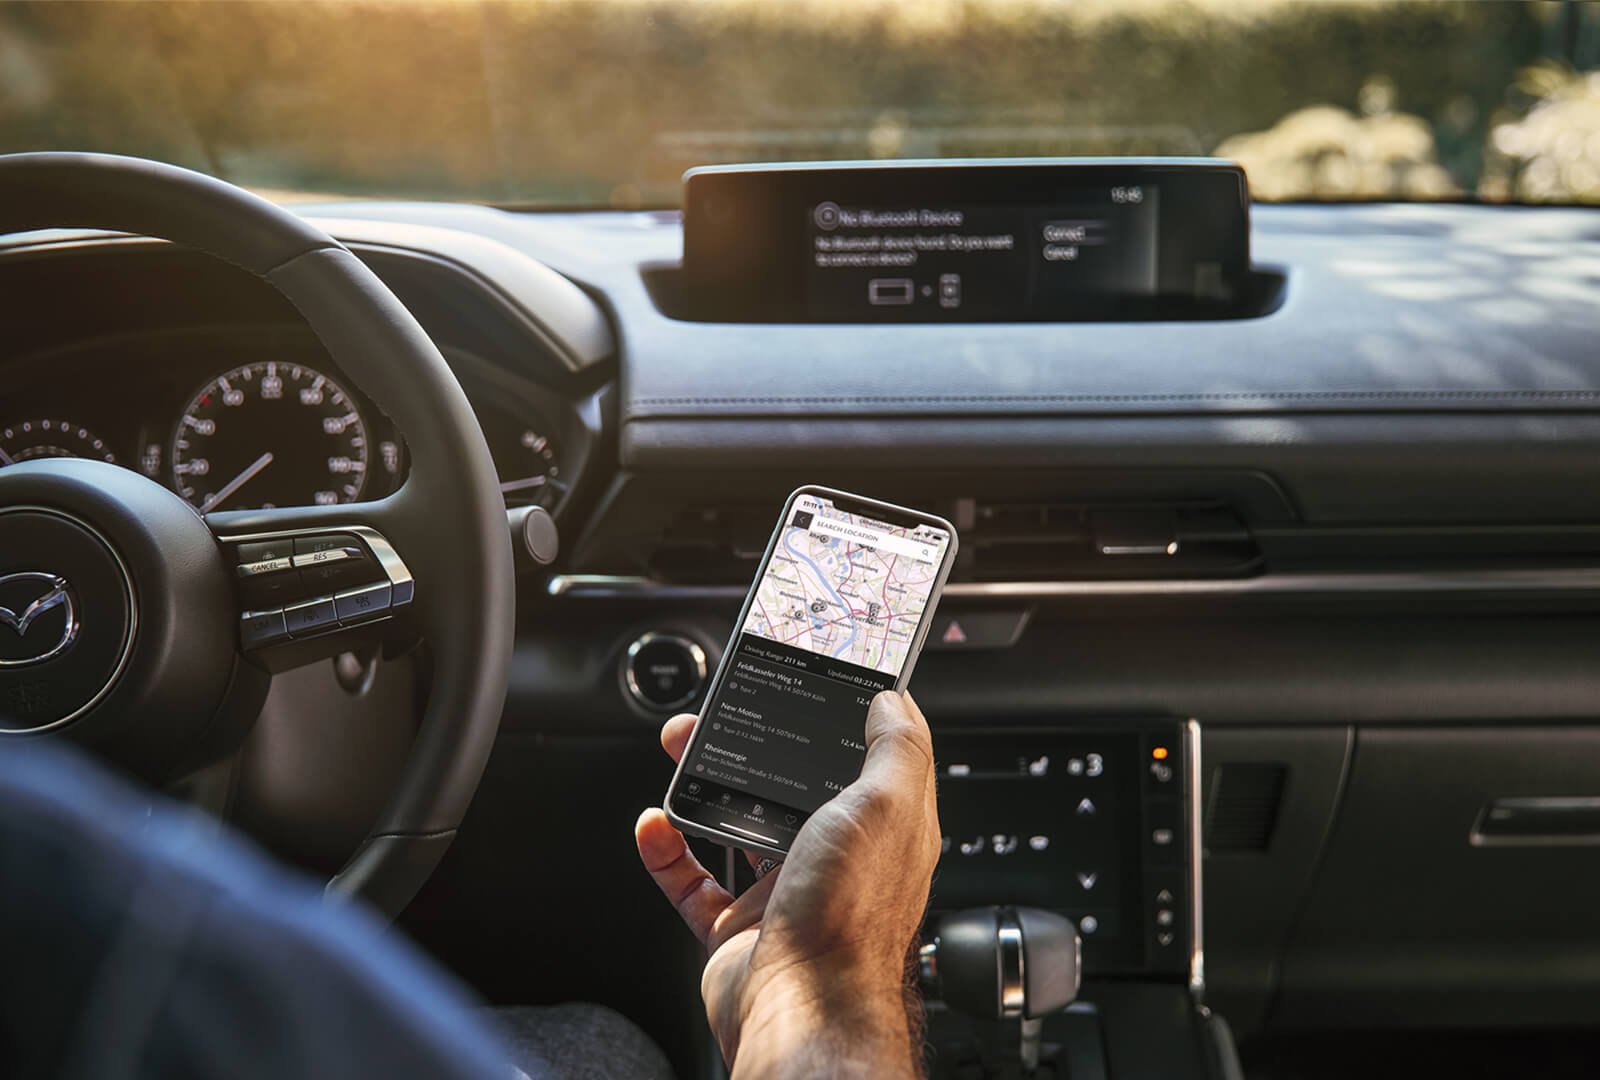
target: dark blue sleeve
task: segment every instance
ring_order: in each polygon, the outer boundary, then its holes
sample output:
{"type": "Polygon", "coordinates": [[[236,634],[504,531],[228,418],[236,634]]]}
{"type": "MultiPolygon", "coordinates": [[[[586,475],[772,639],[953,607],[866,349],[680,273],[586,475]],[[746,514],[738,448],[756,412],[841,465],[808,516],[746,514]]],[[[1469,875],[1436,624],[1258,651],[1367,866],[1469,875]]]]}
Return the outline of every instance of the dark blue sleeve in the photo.
{"type": "Polygon", "coordinates": [[[0,1050],[0,1077],[265,1078],[374,1077],[487,1080],[514,1076],[508,1058],[472,1008],[468,996],[397,935],[355,906],[329,906],[315,883],[281,870],[248,845],[193,811],[135,791],[62,748],[33,744],[0,752],[0,1050]]]}

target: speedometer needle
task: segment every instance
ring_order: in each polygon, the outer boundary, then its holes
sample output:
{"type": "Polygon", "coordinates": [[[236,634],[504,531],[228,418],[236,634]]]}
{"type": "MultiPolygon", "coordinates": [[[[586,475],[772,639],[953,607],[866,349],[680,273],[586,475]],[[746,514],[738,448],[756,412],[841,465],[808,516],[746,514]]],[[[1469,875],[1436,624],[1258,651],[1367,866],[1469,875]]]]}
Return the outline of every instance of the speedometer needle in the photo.
{"type": "Polygon", "coordinates": [[[269,451],[264,453],[249,466],[223,487],[205,498],[201,507],[201,513],[207,513],[233,494],[274,460],[274,454],[269,451]]]}
{"type": "Polygon", "coordinates": [[[503,494],[526,489],[546,484],[548,480],[547,476],[539,475],[501,483],[500,488],[503,494]]]}

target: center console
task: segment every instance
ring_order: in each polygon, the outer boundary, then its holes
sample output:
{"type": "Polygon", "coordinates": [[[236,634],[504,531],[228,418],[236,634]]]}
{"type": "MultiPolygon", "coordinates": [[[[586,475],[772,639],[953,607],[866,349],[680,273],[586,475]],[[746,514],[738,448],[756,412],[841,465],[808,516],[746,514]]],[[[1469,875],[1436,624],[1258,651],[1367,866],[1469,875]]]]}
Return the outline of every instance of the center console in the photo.
{"type": "Polygon", "coordinates": [[[943,854],[934,880],[923,949],[925,986],[931,989],[927,1032],[933,1077],[1044,1076],[1122,1080],[1128,1076],[1227,1077],[1236,1069],[1226,1028],[1203,1008],[1199,724],[1192,720],[1121,719],[1061,726],[941,726],[935,734],[943,854]],[[958,928],[968,943],[977,909],[994,910],[998,932],[995,965],[1001,985],[1011,964],[1021,979],[1030,963],[1076,967],[1077,999],[1063,1011],[1041,1018],[1015,1008],[984,1015],[962,1003],[985,998],[951,979],[983,982],[991,976],[984,965],[937,968],[941,936],[958,928]],[[1025,925],[1032,910],[1064,917],[1078,933],[1077,957],[1026,949],[1026,941],[1005,942],[1005,926],[1025,925]]]}
{"type": "Polygon", "coordinates": [[[1103,728],[940,730],[936,742],[943,851],[932,894],[932,924],[943,911],[1000,903],[1057,911],[1078,925],[1085,977],[1143,978],[1196,986],[1202,981],[1198,877],[1198,724],[1192,721],[1123,721],[1103,728]]]}

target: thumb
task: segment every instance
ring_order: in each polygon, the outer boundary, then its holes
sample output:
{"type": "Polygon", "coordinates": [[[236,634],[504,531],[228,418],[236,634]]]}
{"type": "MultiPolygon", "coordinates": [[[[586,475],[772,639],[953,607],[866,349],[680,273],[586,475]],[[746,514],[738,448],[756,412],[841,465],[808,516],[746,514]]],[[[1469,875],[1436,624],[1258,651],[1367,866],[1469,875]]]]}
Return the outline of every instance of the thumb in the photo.
{"type": "Polygon", "coordinates": [[[866,719],[866,756],[860,779],[875,787],[921,793],[932,779],[934,760],[930,729],[920,710],[909,696],[892,691],[882,691],[872,700],[866,719]]]}

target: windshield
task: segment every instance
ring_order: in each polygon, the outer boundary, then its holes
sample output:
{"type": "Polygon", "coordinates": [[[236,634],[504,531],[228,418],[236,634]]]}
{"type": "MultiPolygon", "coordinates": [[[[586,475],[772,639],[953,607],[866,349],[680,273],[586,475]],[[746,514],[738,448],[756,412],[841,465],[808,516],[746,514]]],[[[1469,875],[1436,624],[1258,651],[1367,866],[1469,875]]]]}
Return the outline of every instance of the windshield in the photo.
{"type": "Polygon", "coordinates": [[[684,169],[709,163],[856,158],[1218,154],[1244,164],[1256,199],[1600,202],[1600,5],[1569,3],[1314,3],[1297,0],[797,0],[393,0],[0,2],[0,150],[87,149],[142,155],[194,167],[281,198],[417,197],[535,206],[676,206],[684,169]]]}

